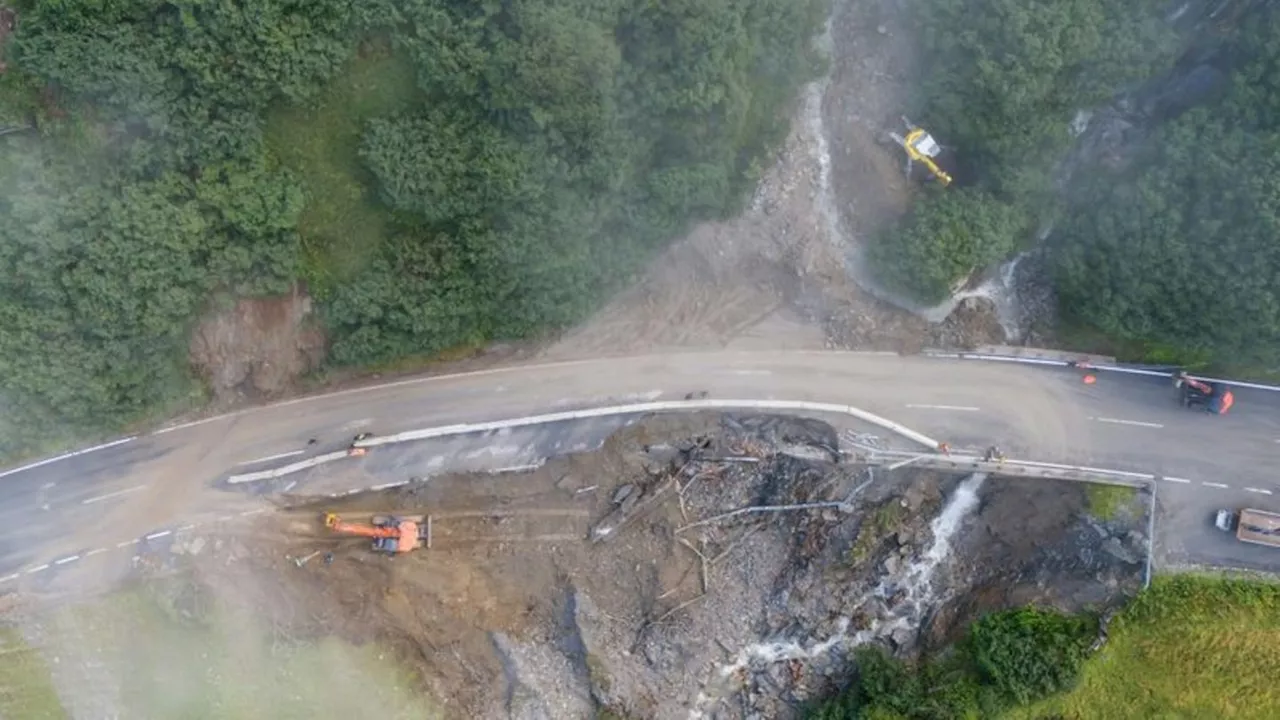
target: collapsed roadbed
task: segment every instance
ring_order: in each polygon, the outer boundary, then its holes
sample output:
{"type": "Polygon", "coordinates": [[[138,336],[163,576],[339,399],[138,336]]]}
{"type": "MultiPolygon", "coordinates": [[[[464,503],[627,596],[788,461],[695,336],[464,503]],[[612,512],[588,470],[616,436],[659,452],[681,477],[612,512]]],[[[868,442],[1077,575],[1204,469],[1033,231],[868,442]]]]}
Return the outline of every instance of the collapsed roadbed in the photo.
{"type": "Polygon", "coordinates": [[[783,416],[705,414],[651,417],[619,432],[596,452],[557,458],[535,471],[503,475],[445,476],[405,487],[321,502],[301,498],[231,535],[184,537],[173,548],[176,558],[149,569],[143,579],[178,604],[256,612],[287,638],[339,637],[391,646],[452,717],[579,718],[608,708],[625,717],[796,717],[802,704],[835,691],[853,674],[849,649],[873,641],[905,656],[949,643],[973,617],[994,609],[1035,601],[1068,610],[1106,609],[1137,589],[1141,578],[1145,505],[1132,499],[1107,520],[1089,516],[1086,487],[1078,483],[949,475],[909,468],[889,472],[842,461],[836,429],[820,421],[783,416]],[[432,515],[433,547],[393,558],[373,553],[365,539],[333,537],[319,522],[325,510],[355,517],[375,512],[432,515]]]}

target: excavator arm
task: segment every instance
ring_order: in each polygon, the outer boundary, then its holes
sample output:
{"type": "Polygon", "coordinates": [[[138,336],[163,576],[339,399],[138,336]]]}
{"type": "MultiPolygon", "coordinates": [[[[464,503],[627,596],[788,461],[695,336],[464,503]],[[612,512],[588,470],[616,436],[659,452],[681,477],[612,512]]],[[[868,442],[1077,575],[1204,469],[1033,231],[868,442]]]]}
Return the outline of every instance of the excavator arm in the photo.
{"type": "Polygon", "coordinates": [[[324,520],[326,527],[335,532],[348,535],[372,538],[400,538],[401,530],[396,527],[381,527],[365,524],[344,522],[336,513],[326,513],[324,520]]]}

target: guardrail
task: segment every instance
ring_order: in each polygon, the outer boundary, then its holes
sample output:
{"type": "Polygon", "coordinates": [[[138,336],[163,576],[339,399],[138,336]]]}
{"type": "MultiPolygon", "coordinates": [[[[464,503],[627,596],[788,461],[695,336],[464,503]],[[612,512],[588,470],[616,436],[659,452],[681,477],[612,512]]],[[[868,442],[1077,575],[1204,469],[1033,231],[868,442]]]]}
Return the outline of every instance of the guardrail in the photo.
{"type": "MultiPolygon", "coordinates": [[[[1022,355],[1008,355],[983,352],[961,352],[929,349],[922,352],[925,356],[937,358],[1001,362],[1059,367],[1076,367],[1102,372],[1108,372],[1162,378],[1172,378],[1176,371],[1160,370],[1129,366],[1117,363],[1101,363],[1091,362],[1083,355],[1081,360],[1073,361],[1047,357],[1038,357],[1022,355]]],[[[1246,388],[1280,393],[1280,386],[1217,377],[1188,374],[1188,377],[1205,382],[1226,384],[1234,388],[1246,388]]]]}

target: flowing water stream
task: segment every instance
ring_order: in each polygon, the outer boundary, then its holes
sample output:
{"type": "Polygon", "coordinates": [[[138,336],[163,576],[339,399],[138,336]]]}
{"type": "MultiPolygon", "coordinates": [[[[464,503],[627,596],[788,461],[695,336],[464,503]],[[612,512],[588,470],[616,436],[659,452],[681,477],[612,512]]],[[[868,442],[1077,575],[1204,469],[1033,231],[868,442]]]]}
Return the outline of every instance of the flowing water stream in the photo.
{"type": "Polygon", "coordinates": [[[935,571],[952,555],[951,542],[964,520],[978,505],[978,490],[987,474],[975,473],[960,483],[939,514],[931,523],[932,543],[918,559],[901,572],[885,578],[862,598],[855,611],[872,604],[885,609],[866,628],[849,635],[852,615],[841,618],[834,634],[824,639],[807,642],[791,640],[756,643],[740,649],[733,661],[715,669],[704,690],[699,693],[690,712],[690,720],[700,720],[706,717],[707,708],[736,688],[741,673],[751,667],[791,660],[811,660],[840,647],[855,647],[875,639],[888,637],[904,628],[916,633],[925,613],[943,596],[933,584],[935,571]],[[883,601],[895,599],[890,609],[883,601]]]}

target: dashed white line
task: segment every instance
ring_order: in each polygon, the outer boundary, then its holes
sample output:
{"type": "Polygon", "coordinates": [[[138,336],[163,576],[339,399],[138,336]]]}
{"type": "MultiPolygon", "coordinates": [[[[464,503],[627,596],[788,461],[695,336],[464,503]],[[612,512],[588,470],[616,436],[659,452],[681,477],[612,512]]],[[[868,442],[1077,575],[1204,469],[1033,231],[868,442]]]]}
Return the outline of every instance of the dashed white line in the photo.
{"type": "Polygon", "coordinates": [[[197,526],[194,524],[188,524],[180,527],[178,529],[179,532],[183,532],[191,530],[197,526]]]}
{"type": "Polygon", "coordinates": [[[262,508],[255,509],[246,511],[240,513],[240,516],[251,516],[261,514],[269,511],[268,509],[262,508]]]}
{"type": "Polygon", "coordinates": [[[53,565],[58,566],[73,562],[81,559],[81,555],[75,555],[63,558],[62,558],[53,562],[53,565]]]}
{"type": "Polygon", "coordinates": [[[82,504],[87,505],[146,489],[146,485],[139,485],[99,496],[89,498],[82,501],[82,504]]]}
{"type": "Polygon", "coordinates": [[[26,574],[34,574],[46,570],[50,568],[50,564],[44,564],[39,566],[33,567],[26,570],[26,574]]]}
{"type": "Polygon", "coordinates": [[[296,450],[294,451],[286,452],[244,461],[237,463],[237,466],[255,464],[304,454],[305,450],[296,450]]]}
{"type": "Polygon", "coordinates": [[[1227,485],[1222,483],[1210,482],[1202,482],[1203,486],[1224,489],[1230,487],[1227,485]]]}
{"type": "Polygon", "coordinates": [[[85,553],[84,556],[86,558],[101,554],[108,552],[108,548],[95,548],[85,553]]]}
{"type": "Polygon", "coordinates": [[[0,578],[0,583],[10,582],[17,579],[21,575],[18,573],[14,573],[0,578]]]}
{"type": "Polygon", "coordinates": [[[906,408],[917,409],[927,409],[951,411],[974,412],[980,411],[979,407],[965,406],[942,405],[928,404],[906,404],[906,408]]]}
{"type": "Polygon", "coordinates": [[[1164,424],[1139,421],[1128,420],[1112,418],[1097,417],[1091,418],[1099,422],[1151,428],[1163,428],[1164,424]]]}
{"type": "Polygon", "coordinates": [[[138,540],[128,540],[117,543],[115,547],[118,549],[126,548],[136,544],[138,540]]]}
{"type": "Polygon", "coordinates": [[[1168,482],[1171,482],[1183,484],[1188,484],[1192,482],[1191,480],[1185,478],[1170,476],[1163,476],[1162,479],[1168,482]]]}
{"type": "Polygon", "coordinates": [[[145,538],[147,540],[152,540],[160,538],[165,537],[172,534],[172,530],[164,530],[160,531],[146,535],[145,538]]]}
{"type": "Polygon", "coordinates": [[[1273,491],[1266,489],[1257,488],[1249,487],[1245,487],[1245,491],[1260,494],[1271,495],[1273,491]]]}
{"type": "Polygon", "coordinates": [[[298,481],[294,480],[289,483],[283,488],[281,492],[288,492],[298,484],[298,481]]]}
{"type": "Polygon", "coordinates": [[[408,481],[398,481],[396,482],[392,482],[371,486],[367,489],[371,491],[378,491],[402,486],[408,484],[408,481]]]}
{"type": "Polygon", "coordinates": [[[768,376],[772,375],[772,371],[766,370],[732,370],[731,374],[743,376],[768,376]]]}

